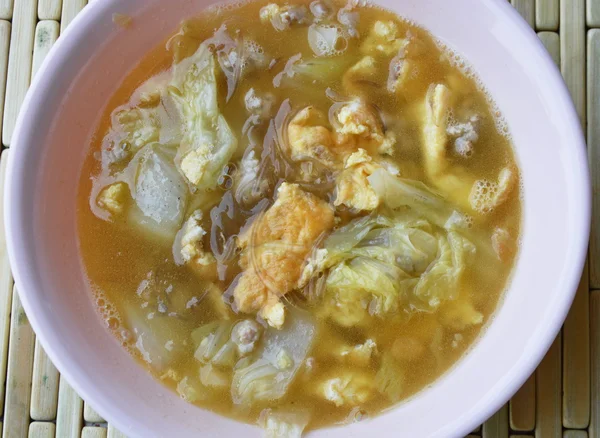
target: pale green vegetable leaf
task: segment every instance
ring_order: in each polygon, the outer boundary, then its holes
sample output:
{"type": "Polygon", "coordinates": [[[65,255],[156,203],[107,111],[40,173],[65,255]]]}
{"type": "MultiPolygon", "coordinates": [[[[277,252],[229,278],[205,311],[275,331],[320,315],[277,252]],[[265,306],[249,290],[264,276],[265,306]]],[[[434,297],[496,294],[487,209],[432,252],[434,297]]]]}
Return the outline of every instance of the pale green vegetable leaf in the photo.
{"type": "Polygon", "coordinates": [[[383,356],[380,367],[375,377],[375,383],[380,393],[386,395],[392,403],[400,401],[404,394],[404,379],[402,367],[397,362],[395,358],[389,353],[385,353],[383,356]]]}
{"type": "Polygon", "coordinates": [[[231,321],[221,321],[208,324],[192,332],[192,339],[199,344],[193,356],[199,361],[206,364],[215,360],[224,364],[231,361],[231,352],[235,353],[235,345],[230,341],[230,337],[233,324],[231,321]]]}
{"type": "Polygon", "coordinates": [[[138,226],[142,229],[160,237],[173,238],[182,222],[188,195],[187,185],[177,170],[174,164],[175,150],[171,147],[153,143],[142,148],[129,163],[126,170],[119,178],[124,180],[129,186],[135,205],[128,210],[127,221],[138,226]]]}
{"type": "Polygon", "coordinates": [[[475,252],[475,246],[456,231],[449,231],[433,224],[408,207],[404,206],[397,210],[378,213],[352,221],[334,232],[324,241],[323,248],[314,252],[314,260],[309,260],[305,274],[315,276],[320,272],[328,271],[322,297],[323,302],[317,308],[321,316],[326,317],[343,326],[361,326],[371,321],[373,317],[380,318],[395,314],[435,310],[442,302],[456,298],[460,289],[460,281],[469,257],[475,252]]]}
{"type": "Polygon", "coordinates": [[[280,330],[270,328],[264,332],[262,347],[253,358],[244,358],[236,365],[231,388],[232,398],[235,404],[250,405],[257,401],[276,400],[284,396],[310,350],[315,334],[315,326],[310,314],[294,309],[289,309],[284,327],[280,330]],[[288,366],[280,367],[282,350],[287,356],[288,366]]]}
{"type": "Polygon", "coordinates": [[[458,211],[440,195],[432,190],[421,182],[417,181],[400,178],[391,174],[386,169],[377,169],[368,178],[372,188],[383,201],[386,206],[392,209],[396,209],[400,207],[409,207],[420,214],[430,222],[442,228],[462,228],[466,227],[467,219],[463,214],[458,211]]]}
{"type": "Polygon", "coordinates": [[[235,151],[237,146],[237,140],[226,120],[219,110],[214,56],[203,43],[196,53],[175,66],[174,77],[172,82],[168,89],[174,100],[180,109],[184,133],[177,155],[177,162],[182,172],[191,184],[199,188],[212,189],[216,187],[220,173],[235,151]]]}

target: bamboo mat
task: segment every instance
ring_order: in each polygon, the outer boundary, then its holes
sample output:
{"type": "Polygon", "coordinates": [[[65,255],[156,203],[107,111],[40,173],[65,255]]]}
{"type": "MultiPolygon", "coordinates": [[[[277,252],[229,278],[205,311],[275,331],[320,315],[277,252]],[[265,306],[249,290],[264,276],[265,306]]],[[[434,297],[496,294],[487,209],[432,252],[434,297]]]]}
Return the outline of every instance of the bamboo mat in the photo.
{"type": "MultiPolygon", "coordinates": [[[[561,69],[587,133],[594,192],[593,206],[594,212],[589,258],[574,304],[562,331],[537,370],[509,403],[468,437],[499,438],[534,436],[538,438],[600,438],[600,56],[600,0],[510,0],[531,26],[535,26],[539,36],[561,69]]],[[[103,420],[90,405],[83,401],[60,375],[37,342],[21,306],[7,260],[4,230],[0,225],[0,378],[5,379],[5,384],[0,386],[1,438],[43,438],[50,437],[117,438],[125,436],[103,420]]],[[[4,174],[16,118],[29,84],[52,45],[81,9],[85,7],[87,0],[0,0],[0,130],[4,150],[0,159],[0,217],[2,217],[4,174]]]]}

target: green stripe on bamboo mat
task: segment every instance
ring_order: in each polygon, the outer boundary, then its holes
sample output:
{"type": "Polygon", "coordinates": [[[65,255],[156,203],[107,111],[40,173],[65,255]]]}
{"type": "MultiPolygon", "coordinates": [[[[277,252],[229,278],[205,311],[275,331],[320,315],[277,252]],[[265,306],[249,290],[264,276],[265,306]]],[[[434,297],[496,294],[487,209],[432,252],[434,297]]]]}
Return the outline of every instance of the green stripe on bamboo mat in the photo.
{"type": "Polygon", "coordinates": [[[40,344],[36,340],[32,384],[32,390],[30,411],[30,415],[33,420],[48,421],[56,420],[58,400],[59,374],[57,370],[48,357],[40,344]]]}
{"type": "MultiPolygon", "coordinates": [[[[549,30],[554,31],[559,29],[559,0],[536,0],[535,22],[537,30],[549,30]]],[[[563,0],[567,2],[571,0],[563,0]]]]}
{"type": "Polygon", "coordinates": [[[40,422],[36,421],[31,423],[29,427],[29,431],[28,438],[55,438],[55,424],[48,422],[40,422]]]}
{"type": "Polygon", "coordinates": [[[11,141],[18,113],[29,86],[31,69],[37,5],[36,0],[18,0],[15,4],[14,17],[13,15],[6,89],[6,98],[4,112],[2,139],[4,145],[9,146],[11,141]]]}
{"type": "Polygon", "coordinates": [[[107,436],[107,429],[102,427],[84,427],[82,431],[81,438],[106,438],[107,436]]]}
{"type": "Polygon", "coordinates": [[[41,20],[60,20],[61,16],[62,6],[62,0],[38,0],[38,18],[41,20]]]}
{"type": "Polygon", "coordinates": [[[8,357],[8,363],[6,387],[6,396],[4,418],[3,438],[27,437],[30,419],[29,412],[34,344],[34,335],[19,299],[16,288],[13,288],[11,325],[10,332],[10,343],[8,357]]]}
{"type": "Polygon", "coordinates": [[[588,31],[587,44],[587,81],[588,87],[587,92],[588,118],[587,129],[588,151],[593,192],[592,203],[593,210],[590,240],[590,285],[592,289],[600,288],[600,122],[600,28],[588,31]]]}
{"type": "Polygon", "coordinates": [[[600,291],[593,291],[590,296],[590,322],[591,344],[591,408],[590,425],[589,430],[590,438],[600,438],[600,291]]]}
{"type": "Polygon", "coordinates": [[[46,56],[57,39],[59,34],[59,24],[57,21],[49,20],[46,20],[38,22],[35,33],[34,44],[34,51],[32,63],[32,78],[34,77],[46,56]]]}

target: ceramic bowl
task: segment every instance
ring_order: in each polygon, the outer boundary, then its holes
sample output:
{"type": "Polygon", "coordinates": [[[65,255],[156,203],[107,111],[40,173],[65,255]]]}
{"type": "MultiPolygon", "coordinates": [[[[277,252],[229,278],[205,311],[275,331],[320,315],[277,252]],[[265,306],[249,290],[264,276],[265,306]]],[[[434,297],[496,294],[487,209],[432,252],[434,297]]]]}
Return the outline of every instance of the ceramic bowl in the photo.
{"type": "MultiPolygon", "coordinates": [[[[142,57],[175,30],[180,21],[207,7],[214,0],[93,0],[60,38],[36,77],[24,103],[10,151],[5,202],[8,251],[16,283],[30,321],[48,355],[75,390],[105,418],[131,437],[168,437],[229,436],[260,437],[262,432],[255,426],[239,423],[188,404],[155,380],[121,348],[96,314],[85,279],[78,247],[76,220],[76,197],[79,175],[94,131],[111,93],[142,57]],[[133,26],[126,30],[113,23],[112,14],[117,12],[133,17],[133,26]]],[[[422,25],[469,61],[507,120],[522,173],[523,211],[522,246],[510,287],[487,330],[453,369],[410,400],[372,419],[347,426],[311,432],[309,436],[335,438],[360,436],[429,437],[457,437],[466,435],[500,408],[533,372],[554,339],[568,311],[582,271],[588,242],[590,209],[590,187],[584,141],[577,115],[557,68],[534,33],[505,0],[378,0],[379,4],[422,25]]]]}

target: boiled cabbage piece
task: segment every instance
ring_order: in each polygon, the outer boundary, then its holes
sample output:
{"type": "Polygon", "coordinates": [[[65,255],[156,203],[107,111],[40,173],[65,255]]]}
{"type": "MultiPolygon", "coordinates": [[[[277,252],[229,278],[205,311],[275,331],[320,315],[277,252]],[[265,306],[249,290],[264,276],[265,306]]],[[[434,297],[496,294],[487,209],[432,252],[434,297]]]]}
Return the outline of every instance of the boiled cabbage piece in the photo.
{"type": "Polygon", "coordinates": [[[254,355],[240,360],[235,367],[231,389],[231,395],[235,404],[246,405],[251,405],[257,402],[277,400],[284,396],[310,351],[316,331],[314,322],[310,314],[296,309],[290,309],[284,325],[281,330],[269,328],[265,331],[261,349],[254,355]]]}
{"type": "Polygon", "coordinates": [[[176,159],[178,166],[191,185],[205,189],[214,189],[224,166],[232,156],[237,146],[237,140],[226,120],[219,110],[214,56],[205,44],[202,44],[194,55],[182,61],[174,67],[174,76],[168,90],[180,109],[183,126],[183,135],[176,159]]]}
{"type": "Polygon", "coordinates": [[[428,211],[418,201],[416,210],[407,206],[413,198],[408,197],[405,202],[400,202],[399,207],[354,220],[335,231],[324,241],[323,247],[316,250],[305,265],[299,286],[303,288],[307,283],[318,281],[320,273],[328,273],[320,294],[322,301],[315,310],[321,317],[328,318],[342,326],[362,326],[377,318],[417,311],[433,312],[445,301],[456,299],[459,293],[461,278],[469,259],[475,254],[476,248],[464,235],[452,228],[446,229],[434,223],[445,223],[437,217],[435,222],[422,213],[428,211]]]}
{"type": "Polygon", "coordinates": [[[162,145],[155,143],[142,148],[131,161],[123,174],[118,177],[128,184],[135,205],[127,210],[127,222],[136,224],[142,229],[156,236],[162,237],[173,238],[182,222],[188,197],[188,188],[185,181],[178,171],[173,161],[176,153],[175,147],[162,145]]]}

